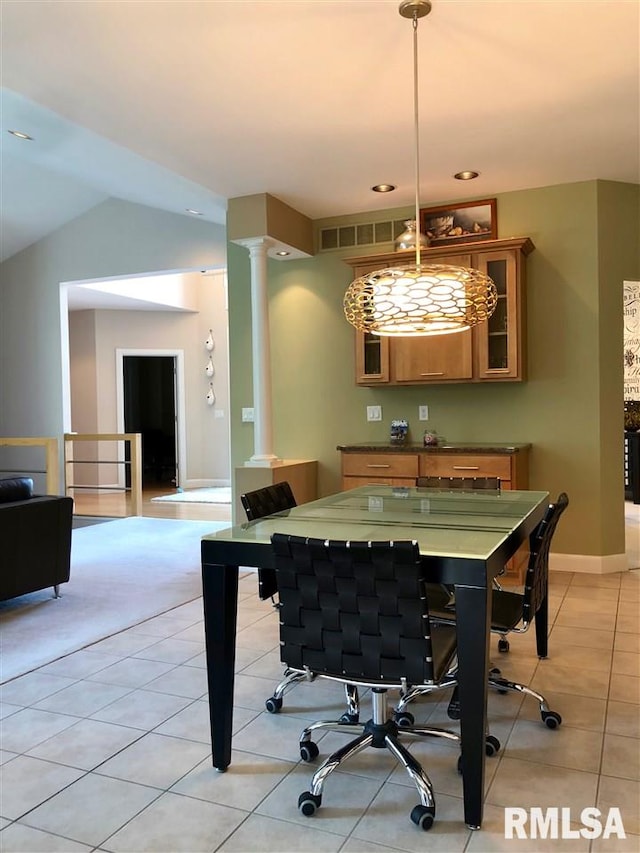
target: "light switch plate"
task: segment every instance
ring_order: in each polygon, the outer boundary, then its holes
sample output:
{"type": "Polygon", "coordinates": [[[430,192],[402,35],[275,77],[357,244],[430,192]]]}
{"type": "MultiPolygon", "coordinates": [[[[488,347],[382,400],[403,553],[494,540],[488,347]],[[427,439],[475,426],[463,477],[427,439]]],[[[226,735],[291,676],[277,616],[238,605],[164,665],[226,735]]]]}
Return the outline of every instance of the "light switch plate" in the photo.
{"type": "Polygon", "coordinates": [[[429,417],[428,405],[421,405],[418,407],[419,413],[419,421],[428,421],[429,417]]]}
{"type": "Polygon", "coordinates": [[[254,422],[254,407],[242,407],[242,422],[254,422]]]}
{"type": "Polygon", "coordinates": [[[224,410],[219,409],[215,409],[214,414],[214,418],[216,419],[220,419],[224,418],[224,414],[225,416],[224,410]]]}
{"type": "Polygon", "coordinates": [[[381,406],[367,406],[367,419],[369,422],[382,420],[382,410],[381,406]]]}

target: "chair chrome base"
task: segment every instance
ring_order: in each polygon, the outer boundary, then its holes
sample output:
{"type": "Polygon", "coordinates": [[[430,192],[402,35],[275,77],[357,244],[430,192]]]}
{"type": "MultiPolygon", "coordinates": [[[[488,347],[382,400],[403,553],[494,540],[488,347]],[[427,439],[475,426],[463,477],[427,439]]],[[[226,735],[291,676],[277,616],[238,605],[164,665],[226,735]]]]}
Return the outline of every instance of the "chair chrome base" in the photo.
{"type": "MultiPolygon", "coordinates": [[[[291,668],[287,668],[282,679],[276,687],[272,696],[265,701],[266,710],[270,713],[278,713],[282,707],[284,694],[297,684],[303,681],[313,681],[315,677],[312,673],[291,668]]],[[[341,723],[357,723],[359,719],[359,695],[357,686],[349,684],[344,685],[347,709],[340,719],[341,723]]]]}
{"type": "Polygon", "coordinates": [[[495,689],[499,692],[505,692],[510,691],[533,697],[538,702],[542,721],[551,729],[556,729],[561,725],[562,721],[561,715],[557,712],[551,710],[544,696],[527,686],[509,680],[501,677],[499,670],[493,669],[490,674],[488,680],[489,686],[495,689]]]}
{"type": "Polygon", "coordinates": [[[359,735],[328,757],[313,775],[310,789],[299,796],[298,807],[305,816],[312,816],[321,804],[323,787],[330,774],[355,755],[369,747],[388,749],[410,776],[418,792],[420,803],[412,810],[411,821],[424,830],[430,829],[435,819],[435,799],[432,785],[423,767],[400,741],[400,737],[441,737],[459,742],[459,736],[454,732],[436,727],[416,726],[399,727],[389,716],[387,691],[379,688],[372,688],[373,717],[365,723],[352,723],[336,721],[323,721],[310,724],[302,731],[300,739],[301,757],[307,762],[318,756],[318,748],[312,740],[312,733],[319,730],[327,730],[359,735]]]}

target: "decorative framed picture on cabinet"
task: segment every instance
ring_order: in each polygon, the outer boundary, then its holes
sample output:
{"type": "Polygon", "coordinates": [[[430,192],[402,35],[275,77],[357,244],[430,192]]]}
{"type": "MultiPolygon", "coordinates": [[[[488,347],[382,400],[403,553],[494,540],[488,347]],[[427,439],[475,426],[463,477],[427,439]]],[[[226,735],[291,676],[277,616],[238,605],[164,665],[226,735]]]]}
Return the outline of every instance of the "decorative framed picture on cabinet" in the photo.
{"type": "Polygon", "coordinates": [[[478,242],[497,238],[496,198],[420,209],[420,231],[428,237],[430,246],[439,246],[478,242]]]}

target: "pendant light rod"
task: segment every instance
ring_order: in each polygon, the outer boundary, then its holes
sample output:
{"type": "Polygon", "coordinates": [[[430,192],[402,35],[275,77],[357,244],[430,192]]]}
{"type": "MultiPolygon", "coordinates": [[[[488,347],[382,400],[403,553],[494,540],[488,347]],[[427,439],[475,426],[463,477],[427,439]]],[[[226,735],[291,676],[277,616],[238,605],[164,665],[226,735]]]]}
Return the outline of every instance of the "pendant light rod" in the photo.
{"type": "Polygon", "coordinates": [[[405,0],[400,4],[399,11],[401,16],[412,20],[413,28],[413,84],[414,106],[414,142],[415,148],[414,152],[415,166],[415,215],[417,239],[416,244],[416,267],[420,267],[421,260],[420,254],[420,173],[419,124],[418,46],[418,19],[425,16],[431,11],[431,0],[405,0]]]}

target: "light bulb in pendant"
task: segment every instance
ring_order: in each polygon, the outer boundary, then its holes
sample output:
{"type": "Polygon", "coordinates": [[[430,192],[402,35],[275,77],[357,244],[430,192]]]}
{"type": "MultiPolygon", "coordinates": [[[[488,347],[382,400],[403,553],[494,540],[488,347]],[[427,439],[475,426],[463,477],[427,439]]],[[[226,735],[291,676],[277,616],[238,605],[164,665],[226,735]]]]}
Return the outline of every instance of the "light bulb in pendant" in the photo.
{"type": "Polygon", "coordinates": [[[215,344],[212,332],[210,328],[209,334],[205,342],[205,346],[206,350],[210,352],[213,351],[215,344]]]}
{"type": "Polygon", "coordinates": [[[209,406],[213,406],[216,400],[215,394],[213,389],[213,385],[211,382],[209,385],[209,390],[206,396],[206,401],[209,406]]]}
{"type": "Polygon", "coordinates": [[[205,372],[208,377],[212,377],[214,375],[215,371],[214,365],[211,356],[210,356],[207,363],[205,367],[205,372]]]}

